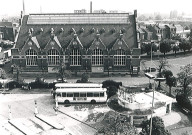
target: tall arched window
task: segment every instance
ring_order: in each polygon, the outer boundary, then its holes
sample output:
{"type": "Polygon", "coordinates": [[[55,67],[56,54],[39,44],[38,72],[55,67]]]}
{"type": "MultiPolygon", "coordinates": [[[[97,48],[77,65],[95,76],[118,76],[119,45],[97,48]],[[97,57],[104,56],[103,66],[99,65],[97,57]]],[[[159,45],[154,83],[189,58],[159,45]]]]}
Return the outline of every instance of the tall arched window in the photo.
{"type": "Polygon", "coordinates": [[[33,66],[37,65],[37,52],[35,50],[31,49],[29,50],[27,50],[26,53],[26,65],[29,66],[33,66]]]}
{"type": "Polygon", "coordinates": [[[59,65],[60,61],[60,58],[59,53],[56,49],[53,49],[49,50],[47,54],[48,54],[48,65],[59,65]]]}
{"type": "Polygon", "coordinates": [[[81,55],[79,50],[77,49],[73,49],[72,51],[71,49],[70,58],[70,64],[73,66],[77,66],[81,65],[81,55]]]}
{"type": "Polygon", "coordinates": [[[98,65],[103,65],[103,51],[100,49],[95,49],[92,54],[92,65],[97,65],[100,66],[98,65]]]}
{"type": "Polygon", "coordinates": [[[124,66],[126,63],[126,59],[125,58],[126,54],[125,56],[125,51],[121,49],[119,49],[115,51],[114,60],[114,65],[117,66],[124,66]]]}

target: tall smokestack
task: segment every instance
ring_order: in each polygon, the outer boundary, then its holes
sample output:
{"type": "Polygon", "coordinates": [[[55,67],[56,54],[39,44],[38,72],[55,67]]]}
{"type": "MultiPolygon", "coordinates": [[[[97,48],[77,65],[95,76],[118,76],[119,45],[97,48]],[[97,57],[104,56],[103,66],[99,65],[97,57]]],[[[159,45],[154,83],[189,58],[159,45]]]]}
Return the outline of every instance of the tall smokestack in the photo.
{"type": "Polygon", "coordinates": [[[25,15],[25,4],[24,0],[23,1],[23,15],[25,15]]]}
{"type": "Polygon", "coordinates": [[[90,3],[90,13],[92,13],[92,0],[90,3]]]}

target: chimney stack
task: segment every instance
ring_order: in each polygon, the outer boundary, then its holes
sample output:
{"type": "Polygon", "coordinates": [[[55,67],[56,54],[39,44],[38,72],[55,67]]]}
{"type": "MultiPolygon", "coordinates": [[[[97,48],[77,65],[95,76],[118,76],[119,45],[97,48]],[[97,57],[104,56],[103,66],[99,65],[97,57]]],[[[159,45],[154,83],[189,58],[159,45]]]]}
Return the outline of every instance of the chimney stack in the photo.
{"type": "Polygon", "coordinates": [[[92,0],[90,3],[90,13],[92,13],[92,0]]]}

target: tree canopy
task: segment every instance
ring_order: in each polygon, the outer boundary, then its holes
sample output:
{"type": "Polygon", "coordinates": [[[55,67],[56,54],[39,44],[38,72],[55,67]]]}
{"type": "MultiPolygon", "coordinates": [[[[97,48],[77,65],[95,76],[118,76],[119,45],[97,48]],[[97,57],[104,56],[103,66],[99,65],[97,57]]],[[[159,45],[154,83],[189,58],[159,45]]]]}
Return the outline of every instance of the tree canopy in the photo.
{"type": "Polygon", "coordinates": [[[182,40],[179,44],[179,48],[184,51],[184,55],[186,52],[186,50],[190,50],[191,48],[192,47],[190,42],[185,40],[182,40]]]}
{"type": "Polygon", "coordinates": [[[121,135],[138,135],[136,128],[131,125],[126,119],[126,116],[121,116],[113,112],[111,113],[106,114],[103,122],[104,122],[106,126],[101,127],[98,131],[98,134],[101,133],[104,135],[118,135],[116,134],[121,135]]]}
{"type": "Polygon", "coordinates": [[[60,62],[59,66],[54,67],[53,70],[57,71],[58,75],[59,76],[57,77],[62,79],[62,82],[64,82],[64,78],[67,77],[71,76],[71,72],[70,71],[66,69],[66,66],[64,62],[60,62]]]}
{"type": "Polygon", "coordinates": [[[183,67],[180,67],[180,71],[177,75],[178,77],[177,79],[180,84],[183,88],[183,92],[186,97],[190,95],[191,91],[191,88],[187,87],[191,84],[192,84],[192,64],[189,64],[183,67]]]}
{"type": "MultiPolygon", "coordinates": [[[[157,67],[158,71],[157,77],[161,78],[162,77],[163,77],[162,69],[166,69],[164,68],[169,67],[171,66],[169,65],[167,59],[163,58],[164,59],[159,59],[158,64],[157,62],[158,68],[157,67]]],[[[160,82],[159,80],[158,88],[160,88],[160,82]]]]}
{"type": "Polygon", "coordinates": [[[156,52],[157,51],[157,46],[154,43],[144,43],[142,44],[142,51],[143,53],[147,53],[149,55],[151,54],[151,49],[152,49],[152,52],[156,52]],[[152,47],[152,48],[151,48],[152,47]]]}
{"type": "MultiPolygon", "coordinates": [[[[165,128],[164,123],[162,119],[163,118],[161,118],[157,116],[155,117],[153,117],[152,120],[152,135],[171,135],[165,128]]],[[[151,119],[149,120],[143,121],[141,125],[142,126],[142,130],[139,135],[149,135],[150,133],[150,123],[151,119]]]]}
{"type": "Polygon", "coordinates": [[[161,42],[160,45],[160,52],[163,53],[164,53],[164,58],[166,53],[171,51],[171,44],[170,40],[165,40],[161,42]]]}

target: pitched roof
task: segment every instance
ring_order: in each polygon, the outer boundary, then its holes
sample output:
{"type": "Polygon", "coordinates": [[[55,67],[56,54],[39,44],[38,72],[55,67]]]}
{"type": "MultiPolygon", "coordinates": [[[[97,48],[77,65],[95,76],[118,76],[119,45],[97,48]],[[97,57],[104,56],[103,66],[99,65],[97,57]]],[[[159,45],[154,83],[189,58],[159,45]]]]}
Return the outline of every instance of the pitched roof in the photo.
{"type": "Polygon", "coordinates": [[[172,24],[167,24],[164,26],[170,27],[168,28],[172,29],[176,27],[172,24]]]}
{"type": "Polygon", "coordinates": [[[158,24],[158,27],[161,29],[165,29],[165,24],[158,24]]]}
{"type": "MultiPolygon", "coordinates": [[[[65,24],[56,20],[58,24],[28,24],[28,20],[30,16],[31,15],[25,15],[23,19],[22,23],[16,44],[16,48],[17,48],[21,49],[24,44],[24,42],[26,42],[29,29],[33,28],[32,36],[36,38],[42,50],[43,49],[44,49],[50,39],[51,31],[53,28],[53,34],[57,37],[58,45],[60,42],[61,48],[66,49],[69,45],[71,41],[74,37],[73,38],[74,31],[72,31],[72,27],[74,29],[76,33],[78,38],[77,39],[81,44],[84,48],[88,48],[92,43],[95,38],[96,34],[96,31],[92,31],[93,27],[95,30],[98,29],[100,33],[102,28],[106,30],[101,33],[100,34],[100,38],[103,43],[108,48],[112,46],[117,39],[119,34],[120,29],[121,30],[125,31],[123,33],[123,37],[125,41],[129,46],[131,48],[137,48],[136,34],[135,25],[135,19],[134,15],[130,15],[128,16],[130,23],[128,21],[126,24],[122,23],[123,24],[113,23],[115,24],[108,23],[104,24],[96,22],[95,24],[85,24],[81,23],[77,24],[65,24]],[[113,29],[115,29],[115,32],[112,32],[113,29]]],[[[110,14],[107,16],[109,16],[114,19],[114,20],[119,18],[116,16],[120,14],[110,14]]],[[[89,14],[90,17],[93,14],[89,14]]],[[[122,16],[126,15],[128,14],[122,14],[124,15],[122,16]]],[[[94,13],[93,16],[95,15],[94,13]]]]}
{"type": "Polygon", "coordinates": [[[140,28],[139,28],[136,30],[140,33],[144,33],[144,31],[140,28]]]}

